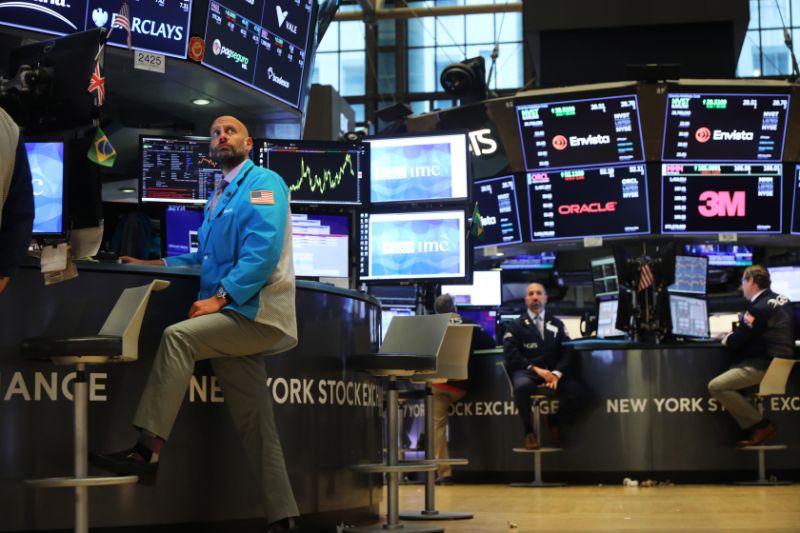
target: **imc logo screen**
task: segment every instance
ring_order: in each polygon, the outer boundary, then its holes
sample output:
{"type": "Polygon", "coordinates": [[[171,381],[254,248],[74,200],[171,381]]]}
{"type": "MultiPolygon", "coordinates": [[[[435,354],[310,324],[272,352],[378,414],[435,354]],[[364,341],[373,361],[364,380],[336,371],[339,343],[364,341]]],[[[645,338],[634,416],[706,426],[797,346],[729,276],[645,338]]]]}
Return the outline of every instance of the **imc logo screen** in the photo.
{"type": "Polygon", "coordinates": [[[444,200],[467,197],[467,151],[465,135],[451,135],[408,138],[374,140],[370,142],[371,158],[371,202],[392,202],[430,200],[444,200]]]}
{"type": "Polygon", "coordinates": [[[370,276],[394,278],[417,277],[457,277],[463,275],[465,264],[465,253],[463,243],[463,212],[457,211],[451,216],[439,216],[435,213],[415,213],[391,215],[373,215],[370,224],[370,276]]]}

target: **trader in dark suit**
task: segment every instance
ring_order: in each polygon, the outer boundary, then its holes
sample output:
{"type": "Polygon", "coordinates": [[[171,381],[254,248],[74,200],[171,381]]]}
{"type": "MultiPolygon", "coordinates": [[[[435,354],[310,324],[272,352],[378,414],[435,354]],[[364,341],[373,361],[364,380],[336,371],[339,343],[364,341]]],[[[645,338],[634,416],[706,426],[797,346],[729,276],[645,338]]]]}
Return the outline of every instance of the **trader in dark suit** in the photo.
{"type": "Polygon", "coordinates": [[[549,416],[548,422],[553,440],[558,440],[558,431],[561,415],[573,409],[577,396],[575,388],[579,385],[576,380],[569,379],[569,351],[562,346],[569,338],[563,322],[545,311],[547,300],[547,291],[541,283],[530,283],[526,289],[525,302],[527,309],[522,315],[509,324],[503,339],[503,345],[506,367],[513,385],[515,402],[525,429],[524,446],[528,449],[536,449],[540,448],[539,437],[534,432],[531,416],[530,396],[542,385],[559,393],[559,412],[549,416]]]}
{"type": "Polygon", "coordinates": [[[768,270],[759,264],[746,268],[740,283],[743,295],[749,302],[744,313],[740,314],[739,324],[729,333],[722,338],[722,342],[733,355],[733,364],[730,369],[711,380],[708,387],[710,393],[735,419],[741,428],[747,432],[747,437],[738,442],[738,446],[752,446],[761,444],[777,433],[777,426],[758,411],[738,390],[759,385],[773,357],[794,358],[794,317],[791,303],[789,299],[770,290],[771,282],[768,270]]]}

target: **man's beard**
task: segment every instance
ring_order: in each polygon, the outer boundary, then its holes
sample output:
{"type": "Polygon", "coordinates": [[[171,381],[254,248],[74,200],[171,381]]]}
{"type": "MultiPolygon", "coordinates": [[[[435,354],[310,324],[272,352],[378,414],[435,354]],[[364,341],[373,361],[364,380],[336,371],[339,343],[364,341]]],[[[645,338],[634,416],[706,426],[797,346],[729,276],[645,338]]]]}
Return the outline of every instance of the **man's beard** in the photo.
{"type": "Polygon", "coordinates": [[[246,159],[246,155],[244,151],[239,151],[234,148],[230,149],[232,150],[226,151],[212,150],[210,154],[212,159],[224,167],[231,168],[235,167],[241,163],[246,159]]]}

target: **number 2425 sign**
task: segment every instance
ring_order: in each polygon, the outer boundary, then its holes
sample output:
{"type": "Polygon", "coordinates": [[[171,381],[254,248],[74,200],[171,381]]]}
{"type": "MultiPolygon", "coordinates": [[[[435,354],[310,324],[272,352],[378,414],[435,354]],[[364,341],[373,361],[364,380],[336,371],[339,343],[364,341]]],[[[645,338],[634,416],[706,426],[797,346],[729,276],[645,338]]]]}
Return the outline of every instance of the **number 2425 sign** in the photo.
{"type": "Polygon", "coordinates": [[[136,51],[134,53],[134,68],[142,70],[146,70],[161,73],[165,73],[165,56],[157,53],[136,51]]]}

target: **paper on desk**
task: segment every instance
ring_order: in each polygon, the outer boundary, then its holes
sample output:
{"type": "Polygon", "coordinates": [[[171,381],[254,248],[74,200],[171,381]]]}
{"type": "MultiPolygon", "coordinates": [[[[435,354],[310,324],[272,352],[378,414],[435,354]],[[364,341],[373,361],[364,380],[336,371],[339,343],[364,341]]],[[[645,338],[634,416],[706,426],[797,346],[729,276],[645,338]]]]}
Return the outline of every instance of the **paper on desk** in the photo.
{"type": "Polygon", "coordinates": [[[67,268],[67,259],[69,252],[69,245],[66,243],[60,243],[55,246],[46,245],[42,250],[40,261],[41,267],[41,273],[62,271],[67,268]]]}

